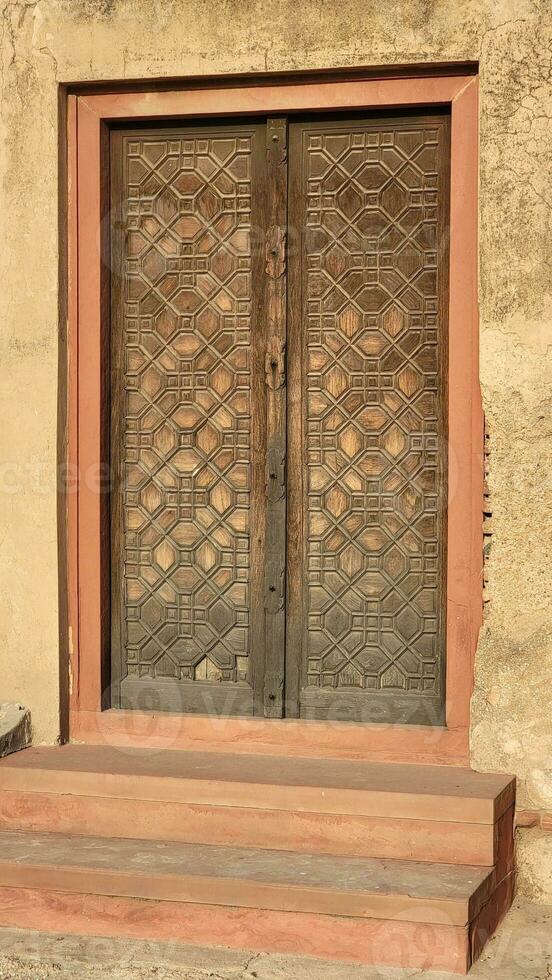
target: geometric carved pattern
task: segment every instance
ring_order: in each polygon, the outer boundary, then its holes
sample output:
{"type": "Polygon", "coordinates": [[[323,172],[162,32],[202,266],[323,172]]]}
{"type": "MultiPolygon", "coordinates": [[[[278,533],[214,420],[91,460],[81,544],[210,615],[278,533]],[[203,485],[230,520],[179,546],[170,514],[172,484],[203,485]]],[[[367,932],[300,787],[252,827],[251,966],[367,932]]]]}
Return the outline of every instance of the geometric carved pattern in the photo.
{"type": "Polygon", "coordinates": [[[157,137],[124,138],[123,170],[125,210],[124,278],[124,402],[121,439],[124,458],[123,516],[124,672],[139,677],[221,681],[245,680],[247,672],[249,596],[250,423],[251,203],[251,136],[157,137]]]}
{"type": "Polygon", "coordinates": [[[416,696],[439,695],[442,676],[439,613],[442,575],[440,518],[443,488],[440,479],[441,427],[437,254],[438,212],[445,205],[437,162],[442,129],[437,126],[389,127],[378,130],[362,128],[302,134],[307,200],[307,313],[307,544],[307,685],[322,688],[349,688],[416,696]]]}

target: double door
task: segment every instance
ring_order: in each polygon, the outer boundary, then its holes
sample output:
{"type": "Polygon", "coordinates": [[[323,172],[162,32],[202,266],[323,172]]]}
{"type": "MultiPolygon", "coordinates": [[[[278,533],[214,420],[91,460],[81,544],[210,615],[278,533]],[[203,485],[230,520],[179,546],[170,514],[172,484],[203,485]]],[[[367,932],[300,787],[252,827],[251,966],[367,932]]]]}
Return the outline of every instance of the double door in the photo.
{"type": "Polygon", "coordinates": [[[443,724],[446,494],[446,343],[449,126],[445,115],[429,111],[423,115],[354,116],[168,123],[161,128],[113,129],[110,134],[111,294],[111,704],[116,707],[208,714],[295,717],[406,724],[443,724]]]}

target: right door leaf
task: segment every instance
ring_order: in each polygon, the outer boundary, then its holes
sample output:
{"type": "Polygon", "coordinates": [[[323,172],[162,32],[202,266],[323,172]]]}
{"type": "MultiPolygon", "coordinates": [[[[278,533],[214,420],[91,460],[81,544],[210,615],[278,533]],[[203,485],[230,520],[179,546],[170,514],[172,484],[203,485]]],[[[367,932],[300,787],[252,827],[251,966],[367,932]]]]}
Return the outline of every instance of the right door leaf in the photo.
{"type": "Polygon", "coordinates": [[[293,356],[302,356],[301,404],[290,424],[290,439],[301,439],[305,472],[290,489],[290,506],[302,511],[291,524],[304,528],[300,543],[290,542],[290,578],[301,576],[301,589],[290,588],[290,627],[297,623],[301,716],[410,724],[443,724],[444,698],[446,439],[445,411],[449,137],[447,116],[429,115],[421,117],[297,123],[292,126],[290,164],[291,227],[301,228],[300,268],[292,274],[290,321],[293,356]]]}

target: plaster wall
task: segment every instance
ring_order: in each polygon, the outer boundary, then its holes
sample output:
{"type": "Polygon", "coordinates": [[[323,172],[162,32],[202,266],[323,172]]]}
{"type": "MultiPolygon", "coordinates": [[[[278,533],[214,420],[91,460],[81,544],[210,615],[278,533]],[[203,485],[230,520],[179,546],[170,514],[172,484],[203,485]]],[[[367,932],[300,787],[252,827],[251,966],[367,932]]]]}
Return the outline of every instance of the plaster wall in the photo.
{"type": "MultiPolygon", "coordinates": [[[[549,476],[552,453],[552,190],[552,10],[548,0],[307,0],[13,0],[0,0],[1,29],[0,272],[3,317],[0,339],[0,633],[1,697],[25,702],[32,711],[36,742],[54,743],[59,733],[58,561],[56,531],[57,366],[61,340],[58,336],[58,82],[460,60],[479,60],[481,87],[480,291],[481,318],[481,375],[490,446],[490,497],[493,514],[493,536],[488,568],[490,603],[478,650],[472,729],[473,767],[516,772],[522,808],[552,811],[552,483],[549,476]]],[[[552,901],[549,855],[552,835],[528,829],[520,841],[520,888],[540,901],[552,901]]]]}

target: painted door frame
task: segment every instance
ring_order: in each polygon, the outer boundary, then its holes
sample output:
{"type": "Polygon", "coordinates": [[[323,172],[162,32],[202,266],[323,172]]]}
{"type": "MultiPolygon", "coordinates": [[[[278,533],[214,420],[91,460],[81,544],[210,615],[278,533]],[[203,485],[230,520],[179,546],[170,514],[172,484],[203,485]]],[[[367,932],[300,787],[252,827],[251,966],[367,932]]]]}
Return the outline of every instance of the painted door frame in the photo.
{"type": "Polygon", "coordinates": [[[72,478],[67,493],[67,634],[69,638],[69,738],[81,741],[311,755],[466,765],[469,761],[469,724],[475,653],[482,614],[483,420],[478,375],[477,233],[478,229],[478,77],[472,74],[448,74],[399,73],[396,77],[371,77],[370,72],[281,77],[261,76],[233,79],[198,79],[169,89],[148,87],[67,94],[67,215],[68,264],[67,465],[72,478]],[[105,656],[106,589],[102,574],[105,534],[102,452],[103,331],[108,320],[102,259],[108,222],[103,181],[107,129],[109,121],[259,115],[314,111],[420,107],[432,105],[451,109],[451,185],[448,403],[447,606],[446,727],[394,726],[299,720],[144,714],[102,708],[102,666],[105,656]]]}

